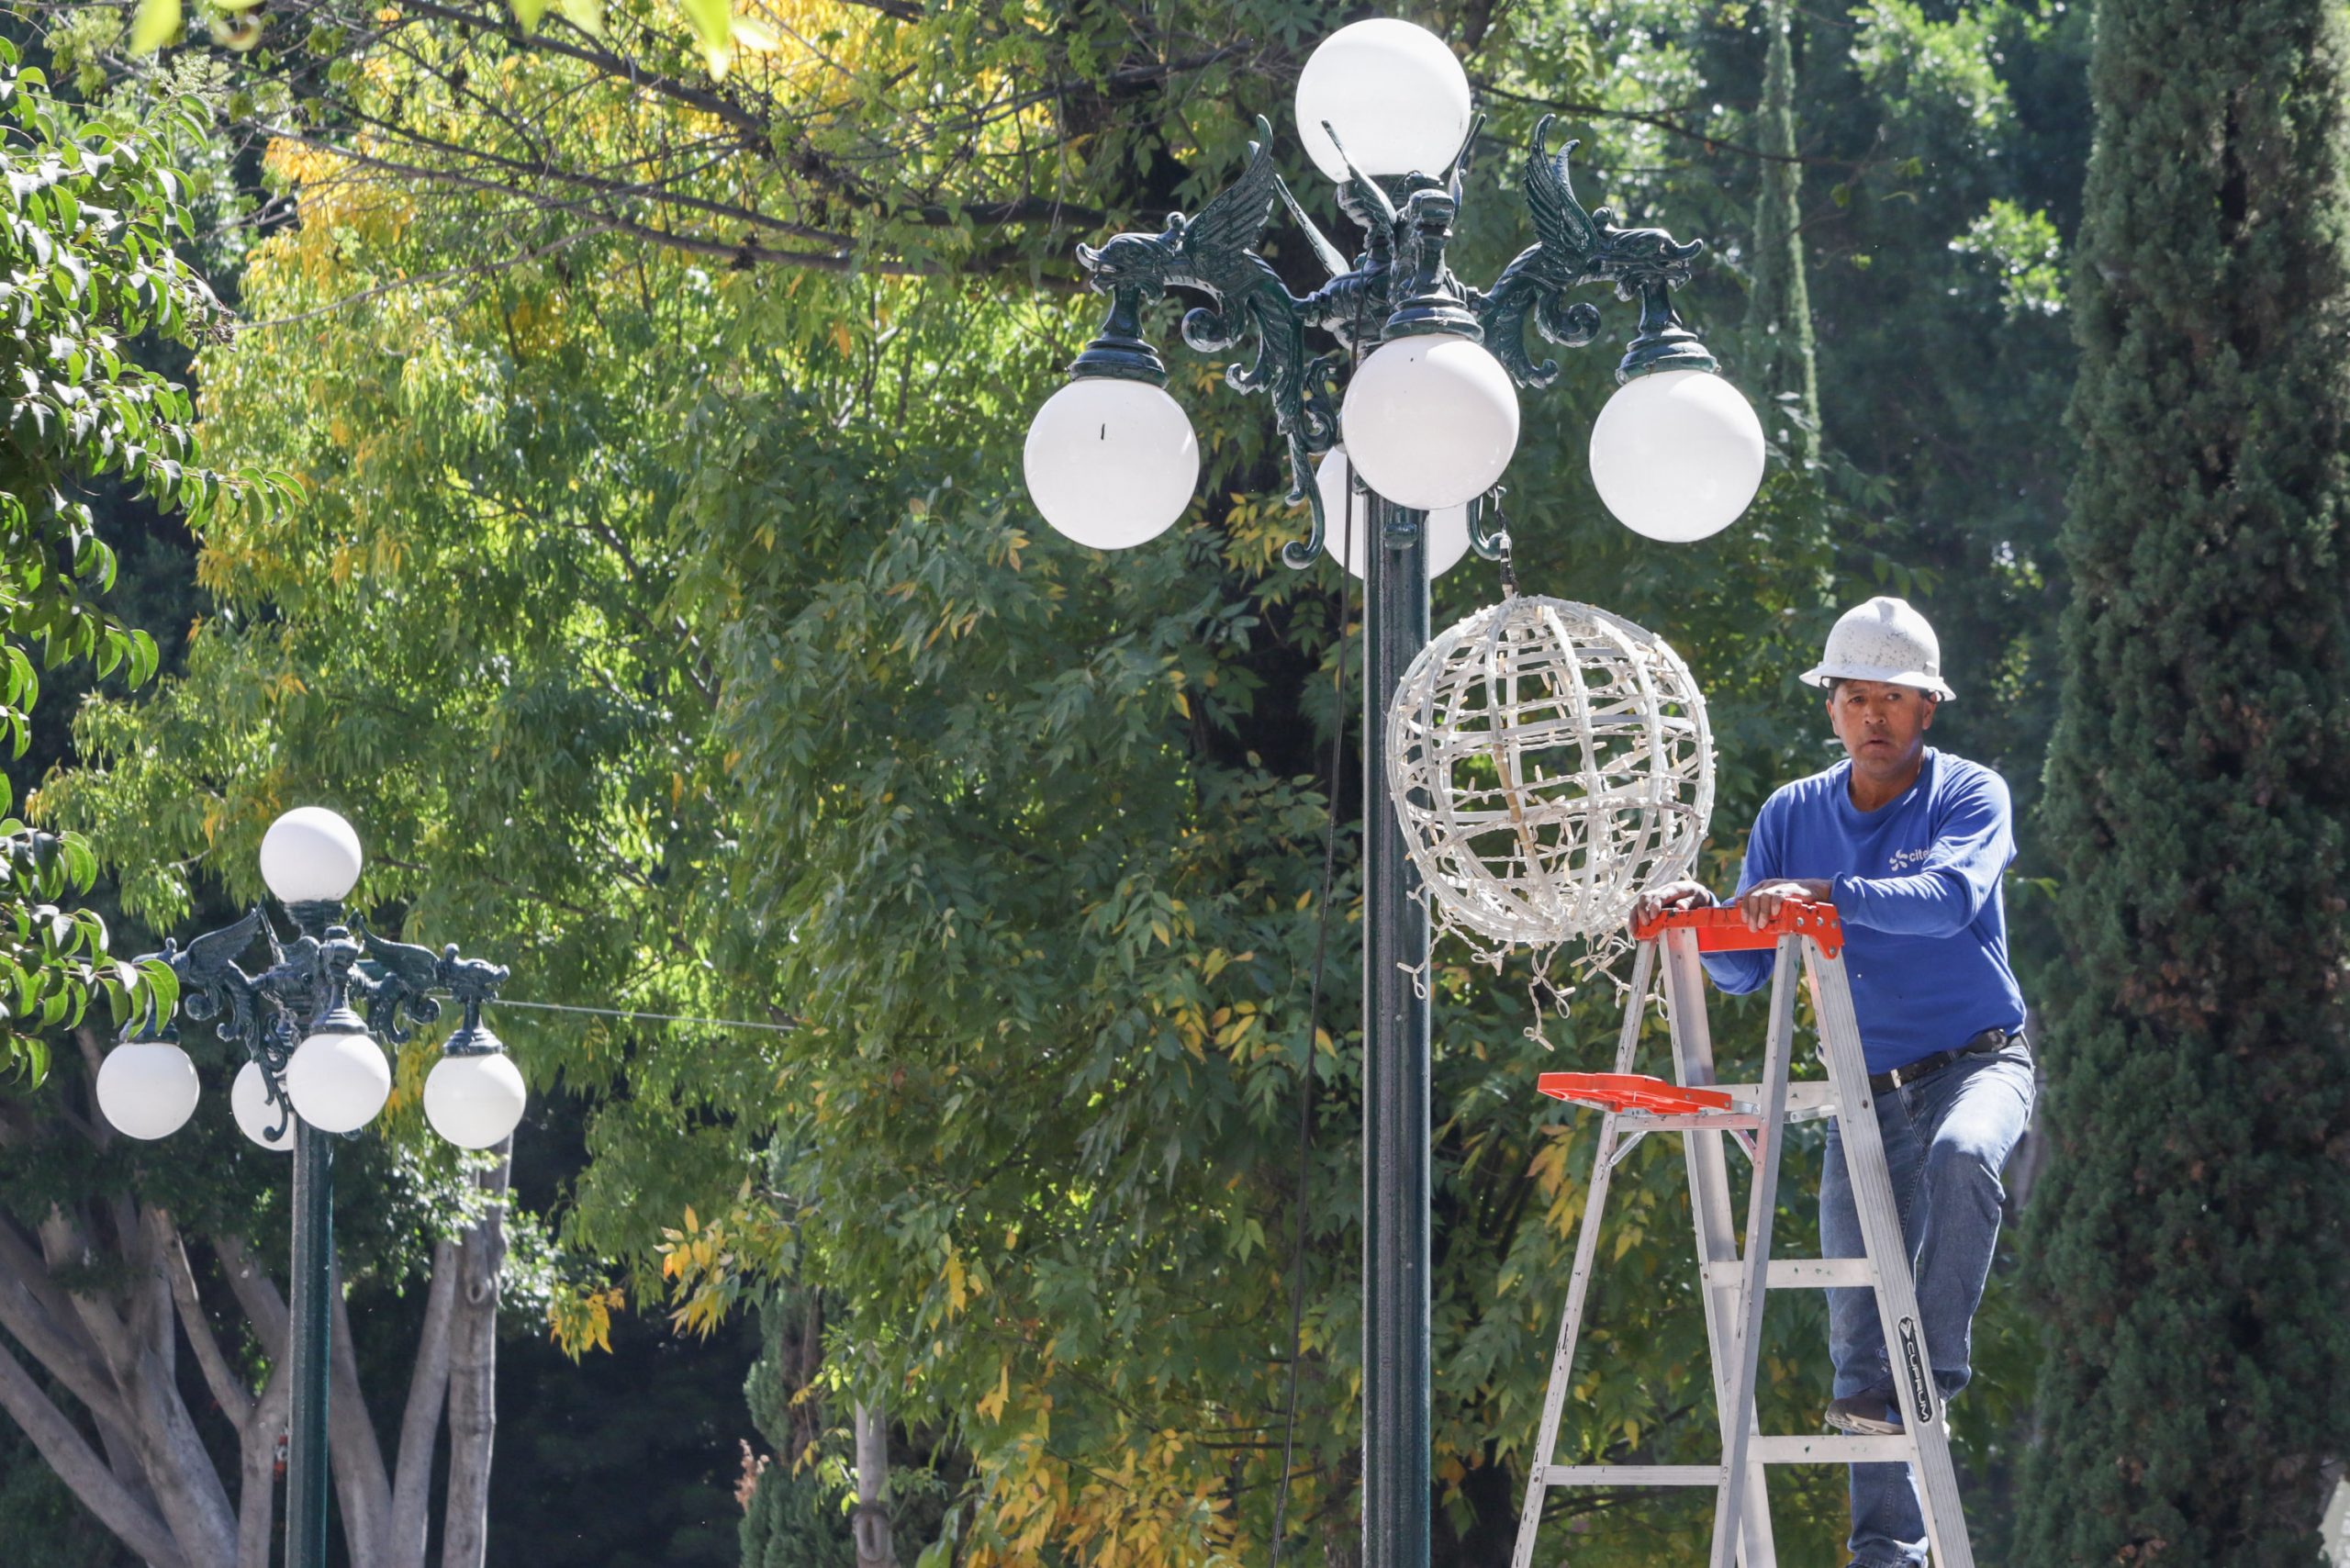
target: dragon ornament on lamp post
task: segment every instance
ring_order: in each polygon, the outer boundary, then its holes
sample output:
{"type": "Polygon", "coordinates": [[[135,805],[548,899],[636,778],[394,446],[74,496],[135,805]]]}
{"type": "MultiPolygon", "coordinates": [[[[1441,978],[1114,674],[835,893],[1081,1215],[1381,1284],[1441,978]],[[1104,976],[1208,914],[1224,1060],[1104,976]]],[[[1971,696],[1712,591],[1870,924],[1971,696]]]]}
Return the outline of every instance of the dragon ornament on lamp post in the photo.
{"type": "Polygon", "coordinates": [[[1483,291],[1462,283],[1447,262],[1476,133],[1465,75],[1440,40],[1404,22],[1358,22],[1325,41],[1300,78],[1299,118],[1317,163],[1337,181],[1338,206],[1363,233],[1351,263],[1309,219],[1272,165],[1270,125],[1262,118],[1238,179],[1196,213],[1076,252],[1110,312],[1030,429],[1024,460],[1031,496],[1046,521],[1078,542],[1109,549],[1137,544],[1170,527],[1189,505],[1199,462],[1188,420],[1163,390],[1168,371],[1140,327],[1145,300],[1178,289],[1208,296],[1181,319],[1185,342],[1216,354],[1255,337],[1254,358],[1226,370],[1232,388],[1267,396],[1284,450],[1291,503],[1311,508],[1310,532],[1282,548],[1287,566],[1309,567],[1330,526],[1314,461],[1342,444],[1373,546],[1347,558],[1365,575],[1363,1568],[1425,1568],[1429,1554],[1429,1013],[1416,979],[1429,960],[1429,921],[1382,777],[1390,694],[1428,638],[1428,516],[1466,503],[1474,549],[1506,565],[1509,539],[1491,501],[1517,436],[1516,388],[1548,387],[1560,365],[1528,353],[1528,326],[1555,346],[1581,349],[1598,338],[1601,312],[1572,291],[1604,285],[1640,312],[1616,374],[1620,386],[1593,431],[1593,479],[1618,520],[1649,537],[1687,542],[1720,530],[1745,510],[1762,478],[1764,451],[1759,420],[1672,303],[1706,246],[1583,207],[1569,180],[1572,142],[1550,151],[1550,116],[1534,127],[1518,185],[1537,238],[1483,291]],[[1298,224],[1326,275],[1308,295],[1293,296],[1259,252],[1277,205],[1298,224]],[[1401,130],[1414,91],[1436,106],[1401,130]],[[1345,144],[1382,148],[1366,173],[1345,144]],[[1336,340],[1336,351],[1309,354],[1309,331],[1336,340]]]}

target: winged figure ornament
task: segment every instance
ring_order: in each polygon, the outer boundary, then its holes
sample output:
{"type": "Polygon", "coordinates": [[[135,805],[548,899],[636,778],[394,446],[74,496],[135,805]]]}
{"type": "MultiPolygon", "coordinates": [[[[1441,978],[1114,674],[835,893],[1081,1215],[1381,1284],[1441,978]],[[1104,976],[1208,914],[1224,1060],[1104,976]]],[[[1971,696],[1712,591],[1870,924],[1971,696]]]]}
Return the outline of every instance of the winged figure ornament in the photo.
{"type": "Polygon", "coordinates": [[[1572,190],[1568,160],[1580,142],[1570,138],[1553,157],[1547,150],[1548,133],[1555,117],[1545,115],[1534,129],[1520,184],[1538,238],[1509,264],[1477,306],[1488,346],[1521,386],[1547,387],[1560,371],[1555,359],[1534,364],[1527,351],[1524,331],[1529,318],[1546,340],[1561,347],[1581,348],[1595,340],[1601,325],[1598,310],[1586,301],[1569,301],[1565,291],[1605,275],[1599,265],[1606,246],[1605,208],[1597,220],[1581,206],[1572,190]]]}
{"type": "Polygon", "coordinates": [[[1305,322],[1300,305],[1259,252],[1272,213],[1283,192],[1270,155],[1270,125],[1259,116],[1248,163],[1237,180],[1194,216],[1171,213],[1161,233],[1120,233],[1097,249],[1080,245],[1077,253],[1098,292],[1182,286],[1207,293],[1215,303],[1189,310],[1181,324],[1185,342],[1200,353],[1222,353],[1253,331],[1259,340],[1253,363],[1230,366],[1226,379],[1236,390],[1268,394],[1287,448],[1292,481],[1290,502],[1310,501],[1315,513],[1315,546],[1318,547],[1322,523],[1312,459],[1335,441],[1335,423],[1326,409],[1306,399],[1305,322]]]}
{"type": "Polygon", "coordinates": [[[220,1018],[215,1032],[227,1043],[245,1043],[257,1015],[259,993],[255,981],[236,962],[268,924],[261,907],[255,906],[237,922],[194,938],[185,950],[168,938],[161,956],[178,976],[184,1008],[193,1020],[220,1018]]]}
{"type": "Polygon", "coordinates": [[[390,941],[362,925],[360,935],[375,972],[363,972],[367,988],[365,1009],[369,1028],[380,1038],[395,1044],[407,1042],[414,1031],[400,1023],[403,1012],[411,1024],[429,1025],[440,1017],[441,1002],[430,993],[443,986],[442,956],[426,947],[390,941]]]}

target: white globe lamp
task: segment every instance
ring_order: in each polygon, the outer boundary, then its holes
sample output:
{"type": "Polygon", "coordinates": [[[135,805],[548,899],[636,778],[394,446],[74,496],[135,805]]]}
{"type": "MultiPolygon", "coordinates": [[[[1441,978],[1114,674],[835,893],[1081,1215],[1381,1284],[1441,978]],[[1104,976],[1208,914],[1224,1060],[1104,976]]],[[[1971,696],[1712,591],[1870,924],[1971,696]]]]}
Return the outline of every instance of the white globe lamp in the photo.
{"type": "Polygon", "coordinates": [[[1634,532],[1662,542],[1685,543],[1705,539],[1729,526],[1747,509],[1760,486],[1764,468],[1764,436],[1758,419],[1744,397],[1720,375],[1702,370],[1670,370],[1635,376],[1614,394],[1595,424],[1589,450],[1593,482],[1611,513],[1634,532]]]}
{"type": "Polygon", "coordinates": [[[364,863],[359,838],[350,823],[335,812],[318,807],[297,807],[280,816],[266,832],[259,854],[262,873],[272,892],[284,903],[341,902],[356,884],[364,863]]]}
{"type": "Polygon", "coordinates": [[[294,1142],[294,1117],[285,1106],[270,1101],[264,1074],[259,1064],[249,1059],[240,1070],[231,1086],[229,1100],[232,1116],[238,1127],[251,1141],[270,1151],[284,1152],[291,1148],[294,1142]]]}
{"type": "Polygon", "coordinates": [[[1519,431],[1519,407],[1508,373],[1484,347],[1460,335],[1436,333],[1401,337],[1385,342],[1362,363],[1348,384],[1340,413],[1344,442],[1369,487],[1397,505],[1427,512],[1467,504],[1497,482],[1514,453],[1519,431]]]}
{"type": "MultiPolygon", "coordinates": [[[[483,1054],[444,1055],[428,1075],[423,1092],[425,1116],[442,1137],[462,1148],[488,1148],[510,1136],[527,1105],[527,1090],[518,1068],[501,1050],[483,1054]]],[[[494,1047],[497,1038],[484,1029],[478,1032],[494,1047]]]]}
{"type": "Polygon", "coordinates": [[[301,1119],[322,1131],[335,1135],[354,1131],[374,1119],[387,1099],[392,1081],[390,1067],[383,1050],[352,1014],[346,1012],[330,1015],[296,1050],[284,1074],[286,1092],[301,1119]]]}
{"type": "MultiPolygon", "coordinates": [[[[1332,448],[1317,464],[1316,476],[1326,523],[1324,548],[1358,579],[1364,577],[1368,556],[1362,545],[1369,527],[1369,505],[1357,503],[1350,510],[1350,470],[1344,447],[1332,448]]],[[[1431,580],[1449,570],[1467,554],[1471,543],[1468,507],[1464,504],[1427,513],[1426,526],[1427,575],[1431,580]]]]}
{"type": "Polygon", "coordinates": [[[1472,119],[1470,83],[1459,60],[1438,36],[1407,21],[1380,18],[1357,22],[1337,30],[1317,47],[1301,72],[1295,93],[1295,112],[1302,141],[1319,170],[1335,183],[1346,180],[1348,158],[1366,175],[1439,174],[1460,147],[1472,119]],[[1344,145],[1345,159],[1324,128],[1327,121],[1344,145]]]}
{"type": "Polygon", "coordinates": [[[1145,381],[1086,376],[1068,383],[1038,409],[1026,437],[1024,463],[1027,488],[1039,512],[1055,530],[1082,544],[1103,550],[1133,547],[1155,538],[1175,523],[1189,506],[1197,484],[1200,463],[1197,442],[1186,413],[1162,387],[1145,381]]]}
{"type": "Polygon", "coordinates": [[[126,1136],[143,1140],[160,1139],[178,1130],[192,1115],[199,1095],[199,1082],[194,1064],[179,1045],[167,1041],[133,1041],[118,1045],[102,1061],[96,1079],[95,1092],[99,1107],[108,1123],[126,1136]]]}

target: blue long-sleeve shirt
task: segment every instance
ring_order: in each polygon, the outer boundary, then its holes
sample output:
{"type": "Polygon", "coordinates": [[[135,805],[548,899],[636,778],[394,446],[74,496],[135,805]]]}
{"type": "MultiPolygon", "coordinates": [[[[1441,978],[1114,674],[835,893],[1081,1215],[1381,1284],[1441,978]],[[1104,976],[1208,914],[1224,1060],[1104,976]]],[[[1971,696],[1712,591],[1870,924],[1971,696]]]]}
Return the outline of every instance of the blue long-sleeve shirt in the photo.
{"type": "MultiPolygon", "coordinates": [[[[1783,787],[1763,804],[1750,835],[1739,890],[1778,878],[1829,879],[1847,938],[1844,957],[1868,1068],[1877,1073],[1960,1045],[1986,1028],[2021,1029],[2025,1007],[2009,960],[2000,880],[2014,854],[2009,794],[1997,772],[1929,747],[1917,779],[1900,797],[1874,812],[1861,812],[1850,798],[1850,761],[1783,787]]],[[[1720,989],[1740,994],[1768,984],[1774,961],[1770,951],[1707,954],[1705,966],[1720,989]]]]}

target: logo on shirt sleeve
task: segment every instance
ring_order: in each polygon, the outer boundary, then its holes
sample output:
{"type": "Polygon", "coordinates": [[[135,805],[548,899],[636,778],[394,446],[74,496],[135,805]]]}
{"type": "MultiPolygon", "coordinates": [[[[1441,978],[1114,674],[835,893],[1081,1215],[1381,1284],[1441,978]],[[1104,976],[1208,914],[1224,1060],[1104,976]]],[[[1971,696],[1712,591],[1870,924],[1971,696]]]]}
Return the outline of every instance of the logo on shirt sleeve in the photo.
{"type": "Polygon", "coordinates": [[[1895,874],[1900,874],[1923,864],[1930,857],[1930,846],[1894,851],[1888,857],[1889,870],[1895,874]]]}

